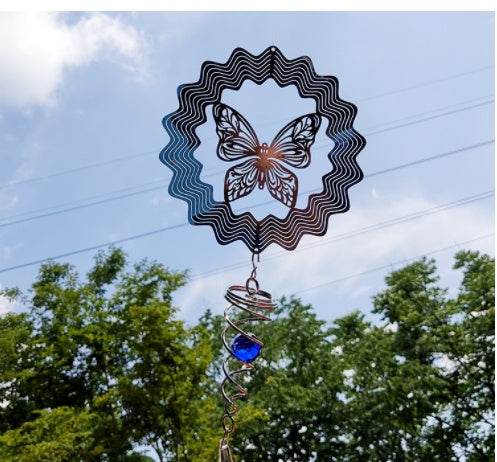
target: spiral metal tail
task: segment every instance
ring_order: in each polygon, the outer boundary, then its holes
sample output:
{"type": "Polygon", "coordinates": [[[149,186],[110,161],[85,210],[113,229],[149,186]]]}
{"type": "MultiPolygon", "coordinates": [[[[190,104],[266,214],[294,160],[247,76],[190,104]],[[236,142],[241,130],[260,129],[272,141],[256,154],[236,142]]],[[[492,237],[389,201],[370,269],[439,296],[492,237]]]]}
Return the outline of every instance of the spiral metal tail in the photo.
{"type": "Polygon", "coordinates": [[[224,313],[224,317],[227,324],[222,333],[222,340],[225,348],[229,354],[223,362],[223,370],[225,377],[221,385],[221,392],[225,400],[225,413],[222,418],[222,423],[224,430],[224,435],[219,444],[219,462],[232,462],[228,439],[235,429],[235,422],[234,417],[239,410],[234,401],[248,395],[248,391],[237,381],[237,377],[255,368],[251,363],[257,356],[260,349],[264,346],[263,342],[253,334],[242,329],[244,325],[254,322],[271,320],[265,313],[272,311],[276,306],[270,294],[259,289],[259,284],[255,277],[255,264],[254,269],[245,286],[230,286],[225,296],[229,304],[224,313]],[[252,350],[241,353],[235,349],[236,341],[252,350]],[[229,366],[236,360],[242,363],[236,368],[229,369],[229,366]]]}

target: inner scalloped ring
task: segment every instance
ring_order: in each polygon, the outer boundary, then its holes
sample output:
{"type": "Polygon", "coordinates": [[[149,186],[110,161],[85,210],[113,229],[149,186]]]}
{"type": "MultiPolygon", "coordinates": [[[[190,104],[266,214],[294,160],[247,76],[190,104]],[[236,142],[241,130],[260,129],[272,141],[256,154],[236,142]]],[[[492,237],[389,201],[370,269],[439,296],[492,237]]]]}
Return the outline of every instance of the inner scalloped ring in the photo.
{"type": "Polygon", "coordinates": [[[192,224],[211,225],[219,243],[227,244],[240,239],[254,252],[261,252],[273,242],[289,250],[294,249],[304,234],[323,235],[326,231],[330,214],[344,212],[350,208],[346,189],[362,179],[362,172],[354,159],[365,144],[364,138],[353,129],[352,125],[356,112],[355,106],[338,98],[338,81],[332,76],[321,77],[315,73],[308,57],[301,57],[289,62],[276,47],[266,49],[260,56],[254,56],[242,49],[236,49],[225,64],[207,62],[203,64],[200,79],[197,83],[184,85],[178,89],[180,108],[164,118],[163,124],[171,139],[160,155],[161,160],[173,170],[173,177],[169,189],[171,195],[188,202],[189,220],[192,224]],[[283,220],[270,214],[258,222],[249,211],[235,216],[229,203],[214,201],[212,186],[199,180],[202,164],[192,155],[201,143],[194,130],[206,120],[205,110],[207,106],[219,102],[223,89],[239,89],[244,81],[248,79],[260,84],[272,77],[280,87],[294,84],[302,97],[312,97],[316,102],[318,113],[330,122],[326,134],[335,144],[328,157],[334,169],[323,177],[323,192],[310,195],[306,209],[293,209],[283,220]]]}

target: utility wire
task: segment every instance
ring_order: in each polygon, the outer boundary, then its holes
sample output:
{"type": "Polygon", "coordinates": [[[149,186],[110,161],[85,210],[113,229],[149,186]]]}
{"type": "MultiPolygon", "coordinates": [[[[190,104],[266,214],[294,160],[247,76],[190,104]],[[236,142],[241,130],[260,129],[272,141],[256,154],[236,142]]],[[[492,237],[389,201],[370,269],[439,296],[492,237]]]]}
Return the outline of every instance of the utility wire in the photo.
{"type": "MultiPolygon", "coordinates": [[[[105,199],[102,199],[84,204],[70,207],[25,218],[0,223],[0,228],[31,221],[72,211],[117,200],[142,194],[153,191],[164,189],[164,182],[157,186],[105,199]]],[[[428,157],[375,172],[365,175],[365,179],[371,177],[419,164],[467,151],[474,149],[493,143],[495,140],[487,140],[487,141],[428,157]]],[[[249,209],[271,204],[271,199],[240,210],[235,209],[234,212],[238,213],[249,210],[249,209]]],[[[318,192],[319,188],[299,192],[298,197],[310,193],[318,192]]],[[[3,220],[8,220],[13,217],[8,217],[3,220]]]]}
{"type": "Polygon", "coordinates": [[[27,222],[38,219],[52,216],[93,206],[138,195],[138,194],[142,194],[160,189],[163,189],[164,185],[162,185],[157,187],[157,186],[150,188],[121,195],[114,197],[99,200],[84,204],[79,205],[64,209],[45,213],[25,218],[9,221],[5,223],[0,223],[0,228],[22,223],[27,222]]]}
{"type": "Polygon", "coordinates": [[[61,176],[68,174],[91,169],[112,164],[129,160],[140,157],[147,156],[151,154],[158,154],[162,148],[157,148],[156,150],[152,150],[136,154],[119,157],[105,161],[91,164],[57,172],[38,177],[34,177],[12,182],[2,185],[0,185],[0,189],[4,189],[12,186],[16,186],[22,184],[35,182],[61,176]]]}
{"type": "MultiPolygon", "coordinates": [[[[50,212],[58,209],[61,207],[68,207],[79,204],[83,203],[86,201],[99,199],[107,197],[113,194],[124,193],[141,188],[160,184],[162,188],[165,183],[163,179],[159,179],[161,180],[157,180],[133,186],[129,186],[115,190],[90,196],[75,200],[62,203],[55,205],[17,213],[6,217],[1,217],[0,220],[11,220],[20,217],[39,213],[44,212],[50,212]]],[[[115,196],[118,198],[119,196],[115,196]]]]}
{"type": "MultiPolygon", "coordinates": [[[[121,199],[162,189],[167,183],[163,181],[155,181],[144,184],[113,191],[106,193],[75,201],[29,212],[25,212],[7,217],[2,220],[11,220],[4,223],[0,223],[0,227],[7,226],[49,216],[65,213],[70,211],[89,207],[121,199]],[[97,199],[123,191],[126,191],[158,183],[158,186],[154,188],[147,188],[130,194],[126,193],[121,195],[105,199],[98,200],[77,206],[71,206],[65,209],[52,211],[58,207],[80,203],[86,200],[97,199]],[[53,210],[47,213],[23,219],[12,220],[14,218],[41,212],[42,211],[53,210]]],[[[402,124],[400,124],[386,128],[378,129],[367,132],[366,135],[369,136],[385,132],[394,129],[407,126],[459,112],[492,103],[493,99],[478,104],[461,108],[429,117],[412,121],[402,124]]],[[[220,173],[224,173],[224,170],[211,173],[203,176],[205,178],[218,175],[220,173]]],[[[328,145],[316,146],[316,149],[328,148],[328,145]]],[[[415,115],[417,116],[427,114],[425,113],[415,115]]],[[[432,113],[440,110],[434,111],[427,112],[432,113]]],[[[399,121],[407,118],[397,119],[399,121]]],[[[394,123],[397,121],[392,121],[389,123],[394,123]]],[[[448,106],[453,107],[454,105],[448,106]]]]}
{"type": "Polygon", "coordinates": [[[377,94],[357,100],[357,102],[362,102],[366,101],[396,94],[404,92],[442,82],[465,76],[470,75],[481,72],[487,70],[493,69],[493,65],[468,71],[441,78],[432,80],[395,90],[377,94]]]}
{"type": "Polygon", "coordinates": [[[453,114],[458,113],[463,111],[480,107],[494,103],[494,98],[480,103],[446,112],[421,119],[408,122],[388,127],[388,128],[374,130],[369,132],[365,131],[365,136],[369,136],[381,133],[395,129],[405,127],[423,122],[428,121],[447,116],[453,114]]]}
{"type": "Polygon", "coordinates": [[[68,252],[51,257],[37,260],[14,266],[6,268],[0,269],[0,273],[8,272],[9,271],[43,263],[49,260],[54,260],[98,249],[110,246],[141,238],[171,230],[186,227],[189,223],[183,223],[175,225],[131,236],[125,238],[119,239],[73,251],[68,252]]]}
{"type": "MultiPolygon", "coordinates": [[[[27,183],[30,183],[61,176],[68,174],[95,168],[133,159],[156,153],[163,148],[160,148],[152,150],[118,157],[104,161],[90,164],[44,175],[11,182],[0,186],[0,189],[2,189],[27,183]]],[[[489,69],[493,69],[493,66],[487,66],[483,67],[461,73],[451,75],[446,77],[425,82],[395,90],[363,98],[355,101],[358,102],[362,102],[382,97],[400,93],[414,89],[419,88],[469,75],[481,72],[489,69]]]]}
{"type": "MultiPolygon", "coordinates": [[[[413,213],[377,223],[328,238],[320,240],[319,242],[302,246],[292,252],[297,253],[308,250],[312,248],[319,247],[343,240],[355,237],[359,235],[378,230],[434,214],[453,208],[458,207],[489,198],[494,197],[494,190],[490,190],[482,193],[430,208],[418,211],[413,213]]],[[[238,268],[247,267],[247,261],[241,261],[237,263],[194,275],[190,278],[192,281],[205,278],[238,268]]],[[[286,256],[288,252],[284,251],[278,251],[265,256],[264,261],[271,260],[286,256]]]]}
{"type": "Polygon", "coordinates": [[[109,160],[86,165],[74,168],[52,173],[42,176],[37,177],[33,177],[21,180],[10,182],[4,185],[0,185],[0,189],[9,188],[7,187],[16,186],[22,184],[35,182],[60,176],[81,171],[112,164],[144,156],[155,152],[157,151],[153,150],[145,152],[118,157],[109,160]]]}
{"type": "Polygon", "coordinates": [[[340,278],[332,280],[316,285],[294,292],[294,294],[298,294],[320,288],[340,282],[382,270],[389,269],[393,266],[404,264],[410,261],[417,260],[429,255],[431,255],[452,249],[494,236],[494,232],[489,234],[483,235],[476,238],[461,242],[448,246],[427,252],[417,256],[406,259],[400,260],[399,261],[360,272],[356,273],[340,278]]]}
{"type": "MultiPolygon", "coordinates": [[[[44,209],[26,212],[8,217],[0,218],[4,223],[0,223],[0,227],[2,227],[25,222],[41,218],[60,214],[113,201],[162,189],[168,183],[160,181],[156,187],[148,188],[137,191],[116,196],[105,199],[101,199],[80,205],[71,206],[64,209],[53,211],[22,219],[12,220],[13,218],[34,213],[38,213],[44,209]]],[[[411,125],[447,115],[452,113],[459,112],[481,106],[493,102],[493,98],[492,100],[470,106],[468,106],[426,118],[413,121],[391,127],[369,132],[367,135],[369,136],[405,126],[411,125]]],[[[121,191],[130,190],[127,188],[124,189],[99,195],[84,199],[72,202],[73,204],[94,198],[98,198],[121,191]]],[[[219,170],[203,176],[204,179],[224,172],[224,170],[219,170]]],[[[134,189],[152,184],[157,184],[157,181],[133,187],[129,189],[134,189]]],[[[329,148],[329,145],[320,145],[314,149],[329,148]]],[[[66,203],[58,206],[70,205],[72,203],[66,203]]],[[[53,209],[53,206],[48,209],[53,209]]]]}
{"type": "MultiPolygon", "coordinates": [[[[402,164],[389,168],[370,173],[364,176],[364,178],[369,178],[375,176],[410,167],[416,165],[428,162],[474,149],[494,143],[494,139],[489,140],[453,150],[414,161],[402,164]]],[[[238,210],[239,209],[234,210],[235,213],[243,212],[255,207],[271,204],[272,200],[268,201],[238,210]]],[[[298,194],[309,194],[317,192],[321,189],[315,188],[301,192],[298,194]]]]}
{"type": "MultiPolygon", "coordinates": [[[[42,212],[52,212],[55,210],[59,213],[63,213],[72,210],[74,206],[86,201],[97,200],[96,202],[88,202],[82,207],[74,207],[79,208],[87,207],[124,198],[130,196],[127,192],[146,187],[146,189],[142,189],[138,191],[134,191],[134,194],[137,195],[157,190],[162,190],[169,182],[162,179],[158,179],[153,181],[106,192],[71,201],[29,211],[22,212],[12,215],[4,217],[0,217],[0,221],[8,221],[5,223],[0,223],[0,227],[4,225],[14,224],[10,220],[23,216],[35,214],[42,212]],[[124,194],[108,198],[108,196],[118,193],[124,193],[124,194]],[[157,187],[149,189],[150,185],[157,185],[157,187]],[[70,208],[57,210],[61,207],[68,207],[70,208]],[[107,198],[107,200],[98,200],[103,198],[107,198]]],[[[203,178],[211,177],[225,172],[220,170],[203,176],[203,178]]],[[[42,217],[46,215],[41,215],[38,217],[33,217],[33,219],[42,217]]],[[[26,219],[18,222],[28,221],[32,218],[26,219]]],[[[47,213],[47,216],[53,214],[51,213],[47,213]]]]}
{"type": "MultiPolygon", "coordinates": [[[[48,260],[54,260],[94,250],[149,236],[176,229],[187,226],[189,223],[182,223],[151,231],[108,242],[61,254],[48,258],[37,260],[6,268],[0,269],[0,273],[8,272],[13,270],[31,266],[45,262],[48,260]]],[[[458,205],[462,205],[471,201],[480,200],[486,198],[491,191],[479,194],[479,195],[461,199],[458,201],[440,206],[439,205],[440,211],[444,209],[456,206],[455,203],[461,203],[458,205]],[[475,198],[478,196],[482,196],[477,199],[475,198]]],[[[369,230],[378,229],[380,225],[387,227],[387,222],[377,224],[367,227],[369,230]]],[[[407,215],[390,221],[407,221],[407,215]]],[[[355,235],[367,232],[364,228],[363,230],[354,230],[355,235]]],[[[422,216],[423,211],[421,211],[411,215],[422,216]]],[[[340,239],[344,239],[343,234],[342,237],[337,236],[336,240],[340,239]]]]}
{"type": "Polygon", "coordinates": [[[477,143],[460,148],[448,151],[435,155],[421,159],[417,160],[394,167],[389,168],[365,175],[365,179],[374,176],[375,176],[397,170],[428,162],[434,160],[439,159],[457,154],[485,146],[490,145],[494,143],[494,139],[490,139],[479,143],[477,143]]]}
{"type": "Polygon", "coordinates": [[[462,106],[474,104],[478,102],[482,102],[485,100],[489,102],[494,102],[494,95],[492,94],[480,97],[458,102],[426,111],[420,112],[395,119],[390,121],[384,122],[379,123],[373,126],[368,127],[366,130],[376,130],[380,128],[384,128],[392,124],[396,123],[410,120],[418,117],[430,115],[443,111],[461,107],[462,106]]]}

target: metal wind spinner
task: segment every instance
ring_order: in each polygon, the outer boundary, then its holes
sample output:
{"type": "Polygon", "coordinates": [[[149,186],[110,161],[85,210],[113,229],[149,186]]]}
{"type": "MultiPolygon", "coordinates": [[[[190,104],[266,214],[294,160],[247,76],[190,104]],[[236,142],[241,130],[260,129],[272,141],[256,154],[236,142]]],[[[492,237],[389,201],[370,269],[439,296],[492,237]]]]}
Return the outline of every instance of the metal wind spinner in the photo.
{"type": "Polygon", "coordinates": [[[204,62],[198,82],[183,85],[178,88],[179,109],[163,118],[163,125],[171,140],[160,154],[160,160],[173,171],[169,192],[172,196],[186,201],[188,205],[188,219],[191,224],[211,226],[219,243],[224,245],[239,240],[243,241],[252,253],[252,271],[245,284],[230,286],[225,296],[229,304],[224,315],[227,324],[222,334],[223,345],[229,354],[222,365],[225,376],[220,389],[225,400],[225,413],[221,420],[224,432],[219,444],[219,462],[233,461],[228,439],[235,429],[235,416],[238,411],[235,401],[246,396],[249,392],[236,381],[238,376],[253,369],[252,363],[260,353],[264,343],[253,334],[242,329],[245,324],[258,321],[269,321],[268,313],[276,306],[270,294],[260,289],[256,271],[261,252],[274,242],[287,250],[294,250],[304,234],[325,235],[330,215],[347,211],[349,207],[348,188],[362,179],[363,175],[355,159],[365,145],[365,140],[352,126],[357,110],[354,105],[340,99],[338,95],[338,81],[335,77],[317,75],[308,56],[289,60],[273,45],[258,55],[253,55],[241,48],[235,49],[226,63],[204,62]],[[302,98],[312,98],[316,105],[316,112],[300,116],[282,128],[270,144],[260,142],[249,122],[237,111],[221,101],[223,90],[238,90],[246,79],[260,85],[272,78],[279,87],[294,85],[302,98]],[[208,110],[212,111],[218,137],[217,156],[228,164],[224,182],[224,202],[215,201],[213,194],[213,187],[200,179],[202,165],[193,154],[200,144],[196,129],[206,121],[208,110]],[[298,178],[295,170],[307,167],[311,161],[311,148],[320,127],[325,127],[325,133],[332,142],[328,157],[331,169],[322,177],[323,189],[320,193],[309,195],[306,208],[295,208],[298,191],[298,178]],[[231,203],[252,193],[256,187],[266,188],[272,197],[290,210],[284,219],[271,214],[258,221],[250,212],[234,214],[231,203]]]}

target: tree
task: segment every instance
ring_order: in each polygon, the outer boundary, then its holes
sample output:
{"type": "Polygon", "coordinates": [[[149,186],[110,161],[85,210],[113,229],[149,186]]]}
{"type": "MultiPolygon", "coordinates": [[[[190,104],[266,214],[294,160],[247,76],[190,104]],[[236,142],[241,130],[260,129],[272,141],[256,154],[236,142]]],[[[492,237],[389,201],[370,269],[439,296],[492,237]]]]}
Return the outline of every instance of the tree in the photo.
{"type": "Polygon", "coordinates": [[[197,424],[208,418],[210,404],[191,398],[201,395],[206,380],[205,371],[212,357],[207,335],[202,327],[189,328],[175,317],[175,309],[171,304],[171,293],[185,283],[185,273],[173,273],[158,263],[138,262],[131,271],[127,271],[125,256],[118,248],[97,255],[94,265],[83,283],[74,268],[66,264],[48,263],[43,265],[28,297],[11,290],[3,294],[22,301],[27,311],[20,315],[10,314],[0,319],[0,403],[0,461],[49,461],[82,460],[109,461],[138,460],[138,455],[131,452],[136,444],[146,444],[154,448],[160,460],[190,460],[205,453],[204,440],[209,434],[196,432],[197,424]]]}
{"type": "Polygon", "coordinates": [[[494,448],[494,396],[495,362],[494,339],[495,292],[494,283],[495,276],[493,259],[475,252],[460,252],[456,255],[454,268],[463,270],[463,277],[458,296],[454,299],[447,299],[446,292],[438,289],[434,262],[423,260],[393,274],[387,278],[389,288],[375,298],[375,312],[380,314],[390,323],[395,323],[397,330],[393,334],[393,345],[398,355],[415,368],[416,381],[409,386],[416,404],[416,410],[424,409],[422,425],[419,430],[417,455],[425,460],[441,459],[452,460],[493,460],[494,448]]]}
{"type": "Polygon", "coordinates": [[[96,445],[92,436],[94,427],[99,424],[95,421],[98,417],[87,409],[82,410],[66,407],[59,407],[52,410],[39,411],[37,418],[26,422],[16,429],[8,430],[0,436],[1,453],[0,460],[27,462],[55,460],[60,461],[83,460],[95,460],[104,450],[96,445]]]}
{"type": "Polygon", "coordinates": [[[311,307],[295,299],[282,299],[273,322],[259,327],[256,334],[267,343],[247,385],[250,395],[238,416],[238,426],[233,438],[233,450],[240,461],[410,461],[438,460],[457,461],[490,461],[494,455],[494,261],[487,256],[474,252],[461,252],[456,255],[455,269],[462,269],[463,277],[458,297],[452,299],[439,286],[434,261],[423,259],[387,276],[386,289],[375,295],[373,314],[382,318],[380,322],[367,321],[364,314],[355,312],[336,320],[331,326],[317,319],[311,307]]]}
{"type": "MultiPolygon", "coordinates": [[[[373,297],[373,313],[353,312],[330,323],[318,319],[311,307],[294,298],[281,298],[273,322],[249,328],[266,344],[251,373],[238,376],[249,390],[249,398],[241,404],[231,448],[237,462],[266,461],[310,462],[315,461],[489,461],[494,459],[494,260],[476,252],[457,253],[454,268],[463,274],[458,295],[452,297],[440,286],[434,261],[423,259],[386,276],[386,287],[373,297]]],[[[84,282],[70,265],[50,263],[43,265],[28,297],[13,289],[3,293],[24,303],[25,313],[0,316],[0,462],[146,461],[146,456],[132,451],[139,445],[153,446],[160,461],[203,462],[216,459],[223,407],[219,386],[223,353],[220,337],[223,319],[208,311],[193,328],[178,319],[170,298],[174,290],[186,282],[186,274],[171,272],[160,264],[144,260],[129,270],[122,251],[113,249],[98,255],[84,282]]]]}

